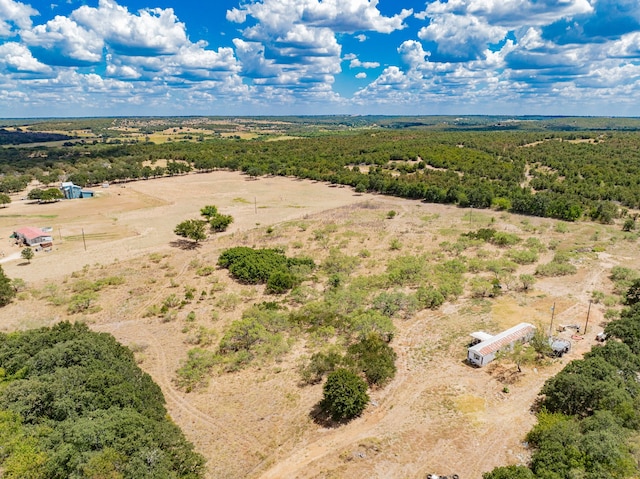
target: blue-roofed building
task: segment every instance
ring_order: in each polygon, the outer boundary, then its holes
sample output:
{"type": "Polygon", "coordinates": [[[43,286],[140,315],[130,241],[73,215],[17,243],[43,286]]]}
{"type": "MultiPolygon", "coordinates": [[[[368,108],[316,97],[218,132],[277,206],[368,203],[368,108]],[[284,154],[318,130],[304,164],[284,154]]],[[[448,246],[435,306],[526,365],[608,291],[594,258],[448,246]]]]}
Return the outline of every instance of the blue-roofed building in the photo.
{"type": "Polygon", "coordinates": [[[89,198],[94,196],[93,191],[87,190],[83,190],[80,186],[76,185],[71,182],[63,182],[60,189],[61,189],[64,195],[65,199],[89,198]]]}

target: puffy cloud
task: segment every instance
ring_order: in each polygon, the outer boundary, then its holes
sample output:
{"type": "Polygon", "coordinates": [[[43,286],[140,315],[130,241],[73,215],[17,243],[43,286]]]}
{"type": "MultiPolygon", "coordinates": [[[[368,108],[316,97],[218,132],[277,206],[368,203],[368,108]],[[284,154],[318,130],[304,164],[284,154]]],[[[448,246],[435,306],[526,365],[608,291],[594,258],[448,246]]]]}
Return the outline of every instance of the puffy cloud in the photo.
{"type": "Polygon", "coordinates": [[[428,20],[429,24],[421,29],[418,36],[421,40],[433,42],[435,48],[434,55],[440,55],[444,61],[466,61],[480,58],[489,47],[504,41],[509,31],[530,27],[541,27],[556,22],[570,22],[572,18],[593,14],[594,9],[588,0],[453,0],[449,1],[437,0],[429,4],[424,11],[416,14],[417,18],[428,20]]]}
{"type": "Polygon", "coordinates": [[[414,40],[407,40],[400,45],[398,51],[404,64],[411,68],[418,68],[424,64],[426,57],[430,55],[430,53],[425,51],[421,43],[414,40]]]}
{"type": "Polygon", "coordinates": [[[357,58],[352,58],[350,62],[350,68],[361,68],[368,69],[377,68],[381,65],[380,64],[379,62],[363,62],[361,61],[357,58]]]}
{"type": "Polygon", "coordinates": [[[447,59],[464,61],[479,58],[486,48],[488,44],[497,43],[504,38],[508,31],[505,27],[490,25],[479,17],[458,15],[448,13],[432,18],[430,25],[422,28],[418,34],[419,39],[434,41],[437,45],[437,52],[447,59]]]}
{"type": "Polygon", "coordinates": [[[537,26],[545,25],[564,18],[569,18],[579,15],[593,13],[593,8],[589,0],[454,0],[448,1],[436,0],[435,2],[429,3],[425,11],[417,13],[416,17],[421,19],[432,18],[448,14],[464,16],[470,15],[475,17],[482,18],[488,23],[505,27],[518,27],[524,24],[537,26]]]}
{"type": "Polygon", "coordinates": [[[0,0],[0,38],[5,38],[9,37],[14,33],[13,31],[12,24],[17,26],[21,29],[25,29],[31,27],[31,17],[36,15],[39,13],[29,5],[12,0],[0,0]]]}
{"type": "Polygon", "coordinates": [[[336,32],[351,33],[358,31],[374,31],[382,33],[390,33],[405,27],[404,20],[414,12],[404,9],[392,17],[384,17],[377,8],[378,0],[263,0],[248,3],[227,12],[227,20],[244,23],[248,16],[252,16],[266,29],[272,31],[280,31],[288,25],[299,23],[328,28],[336,32]]]}
{"type": "Polygon", "coordinates": [[[367,74],[365,72],[361,72],[357,74],[354,76],[358,79],[363,79],[367,78],[367,74]]]}
{"type": "Polygon", "coordinates": [[[35,59],[28,48],[21,44],[14,42],[8,42],[0,45],[0,69],[14,76],[18,76],[22,78],[35,77],[39,77],[45,75],[49,75],[53,72],[51,68],[35,59]]]}
{"type": "Polygon", "coordinates": [[[46,63],[54,65],[79,66],[99,63],[102,59],[102,53],[104,45],[103,38],[91,29],[86,29],[67,17],[57,16],[43,25],[39,25],[30,30],[23,31],[21,35],[23,40],[28,46],[37,47],[38,54],[46,63]]]}
{"type": "Polygon", "coordinates": [[[131,14],[126,7],[120,6],[113,0],[100,0],[98,8],[83,6],[74,11],[71,16],[78,24],[100,35],[109,46],[117,53],[128,55],[164,55],[177,53],[180,48],[189,43],[187,37],[184,24],[178,21],[173,9],[144,9],[139,11],[137,15],[131,14]]]}
{"type": "MultiPolygon", "coordinates": [[[[323,95],[332,88],[335,75],[341,72],[341,46],[335,36],[340,33],[351,33],[369,31],[388,33],[405,28],[404,20],[411,15],[412,10],[403,10],[390,17],[385,16],[378,10],[378,0],[256,0],[244,3],[239,7],[227,11],[227,20],[243,24],[251,17],[255,23],[241,30],[244,38],[234,40],[238,57],[243,65],[243,74],[253,79],[255,85],[291,88],[295,95],[304,90],[323,95]],[[316,89],[309,89],[309,85],[317,85],[316,89]],[[303,84],[302,90],[297,82],[303,84]]],[[[361,62],[353,57],[352,67],[375,68],[379,66],[379,62],[361,62]]],[[[355,37],[361,41],[366,40],[366,35],[361,34],[355,37]]]]}

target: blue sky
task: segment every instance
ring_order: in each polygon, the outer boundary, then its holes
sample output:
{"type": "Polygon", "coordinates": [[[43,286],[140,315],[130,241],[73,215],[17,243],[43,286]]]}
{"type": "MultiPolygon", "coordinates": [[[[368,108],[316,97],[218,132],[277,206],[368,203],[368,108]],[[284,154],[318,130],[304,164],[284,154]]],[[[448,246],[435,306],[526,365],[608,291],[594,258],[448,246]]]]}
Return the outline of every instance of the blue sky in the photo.
{"type": "Polygon", "coordinates": [[[640,116],[640,0],[249,0],[54,0],[0,0],[0,117],[151,115],[416,114],[597,115],[640,116]]]}

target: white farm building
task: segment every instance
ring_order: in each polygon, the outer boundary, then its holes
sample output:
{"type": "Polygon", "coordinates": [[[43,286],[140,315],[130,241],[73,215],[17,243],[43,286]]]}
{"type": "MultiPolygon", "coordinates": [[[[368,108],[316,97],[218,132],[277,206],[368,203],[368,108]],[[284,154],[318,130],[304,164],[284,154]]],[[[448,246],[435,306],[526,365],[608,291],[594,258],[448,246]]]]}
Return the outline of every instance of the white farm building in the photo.
{"type": "Polygon", "coordinates": [[[535,326],[529,323],[521,323],[494,336],[481,332],[472,333],[471,336],[481,341],[468,349],[468,361],[472,364],[480,367],[484,366],[494,360],[497,353],[502,350],[512,348],[516,342],[527,342],[534,336],[535,326]]]}

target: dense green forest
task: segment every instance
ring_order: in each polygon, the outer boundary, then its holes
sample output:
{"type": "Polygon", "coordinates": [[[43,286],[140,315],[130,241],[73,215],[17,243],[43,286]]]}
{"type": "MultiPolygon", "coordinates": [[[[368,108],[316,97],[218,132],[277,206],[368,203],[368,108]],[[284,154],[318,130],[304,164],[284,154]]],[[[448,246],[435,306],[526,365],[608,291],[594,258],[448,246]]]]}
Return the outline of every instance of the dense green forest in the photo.
{"type": "MultiPolygon", "coordinates": [[[[445,121],[444,117],[425,119],[397,119],[385,122],[385,118],[357,117],[352,118],[315,117],[305,119],[315,127],[285,141],[266,141],[273,138],[267,135],[250,140],[208,137],[202,141],[173,141],[160,144],[138,140],[132,144],[115,144],[103,136],[90,142],[69,142],[63,147],[0,148],[0,192],[9,193],[22,190],[30,179],[35,178],[45,185],[67,180],[82,186],[96,185],[106,181],[125,181],[220,169],[239,170],[251,176],[273,175],[290,176],[351,186],[358,192],[374,192],[437,203],[450,203],[465,207],[502,209],[517,213],[574,221],[584,218],[609,223],[626,214],[626,209],[640,207],[640,136],[623,130],[636,128],[640,123],[619,120],[612,126],[604,119],[584,119],[580,122],[556,119],[534,119],[508,122],[490,118],[445,121]],[[166,166],[160,166],[156,160],[170,160],[166,166]],[[591,125],[591,129],[575,130],[582,125],[591,125]]],[[[290,135],[306,126],[299,118],[281,129],[290,135]]],[[[92,123],[87,120],[75,126],[91,127],[92,123]]],[[[148,130],[160,127],[149,120],[148,130]]],[[[103,119],[98,131],[106,131],[103,119]]],[[[39,123],[38,130],[48,123],[39,123]]]]}
{"type": "Polygon", "coordinates": [[[186,440],[177,426],[168,419],[162,392],[149,376],[137,367],[131,351],[117,343],[111,335],[92,332],[84,324],[63,322],[53,327],[0,335],[0,462],[2,477],[19,479],[120,478],[185,478],[195,479],[203,476],[204,460],[186,440]]]}
{"type": "Polygon", "coordinates": [[[71,139],[72,137],[62,134],[39,132],[10,131],[5,129],[0,128],[0,145],[7,145],[28,143],[45,142],[65,140],[71,139]]]}

